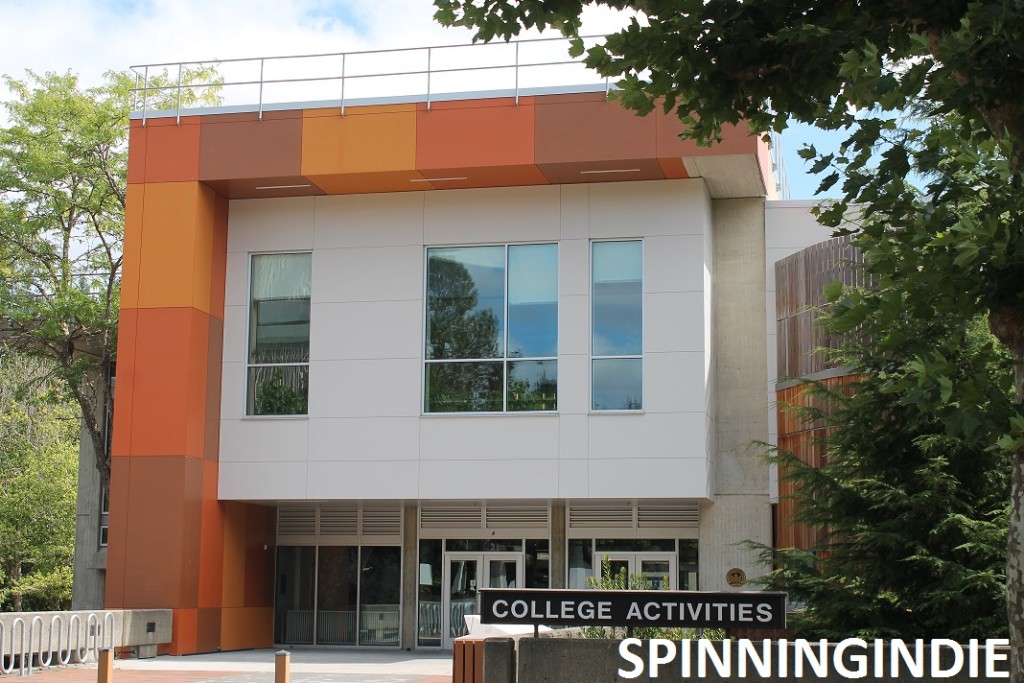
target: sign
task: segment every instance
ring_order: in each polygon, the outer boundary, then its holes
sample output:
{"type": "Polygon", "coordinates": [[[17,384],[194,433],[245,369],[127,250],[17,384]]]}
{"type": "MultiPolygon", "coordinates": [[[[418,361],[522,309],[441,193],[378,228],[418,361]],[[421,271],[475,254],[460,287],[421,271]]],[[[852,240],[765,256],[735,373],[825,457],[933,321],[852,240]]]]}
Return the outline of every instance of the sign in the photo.
{"type": "Polygon", "coordinates": [[[632,626],[779,629],[786,628],[786,594],[777,592],[634,591],[610,590],[509,589],[481,589],[481,624],[518,624],[560,626],[632,626]]]}

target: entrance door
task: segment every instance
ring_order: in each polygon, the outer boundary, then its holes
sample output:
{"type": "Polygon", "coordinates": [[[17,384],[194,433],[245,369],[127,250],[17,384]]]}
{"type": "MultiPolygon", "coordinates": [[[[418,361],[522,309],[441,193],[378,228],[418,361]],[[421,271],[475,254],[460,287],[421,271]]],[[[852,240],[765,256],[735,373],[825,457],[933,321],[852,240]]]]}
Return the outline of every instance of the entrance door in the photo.
{"type": "MultiPolygon", "coordinates": [[[[674,553],[656,552],[615,552],[606,554],[610,570],[612,576],[616,576],[621,571],[625,569],[628,576],[640,575],[645,579],[650,589],[660,590],[675,589],[677,573],[677,558],[674,553]]],[[[595,576],[600,577],[602,562],[595,562],[595,576]]]]}
{"type": "Polygon", "coordinates": [[[461,553],[447,553],[445,557],[442,602],[442,647],[450,650],[454,638],[467,634],[464,616],[479,614],[478,592],[480,588],[523,588],[523,566],[522,555],[518,553],[461,553]]]}

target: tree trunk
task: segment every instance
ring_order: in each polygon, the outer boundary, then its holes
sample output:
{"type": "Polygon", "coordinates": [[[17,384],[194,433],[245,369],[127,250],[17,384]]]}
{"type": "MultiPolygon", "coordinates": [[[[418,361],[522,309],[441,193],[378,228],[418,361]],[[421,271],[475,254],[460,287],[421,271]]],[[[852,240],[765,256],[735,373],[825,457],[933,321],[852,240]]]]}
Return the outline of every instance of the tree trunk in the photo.
{"type": "Polygon", "coordinates": [[[14,587],[12,594],[12,606],[14,612],[21,612],[23,605],[23,595],[20,588],[16,586],[18,582],[22,577],[22,566],[20,561],[14,560],[11,566],[11,583],[14,587]]]}
{"type": "MultiPolygon", "coordinates": [[[[1009,521],[1007,555],[1007,611],[1010,641],[1010,680],[1014,683],[1024,683],[1024,555],[1024,464],[1024,446],[1015,451],[1012,463],[1011,484],[1011,508],[1009,521]]],[[[994,335],[1009,348],[1014,364],[1014,371],[1016,402],[1019,408],[1024,406],[1024,313],[1013,306],[990,311],[989,326],[994,335]]]]}

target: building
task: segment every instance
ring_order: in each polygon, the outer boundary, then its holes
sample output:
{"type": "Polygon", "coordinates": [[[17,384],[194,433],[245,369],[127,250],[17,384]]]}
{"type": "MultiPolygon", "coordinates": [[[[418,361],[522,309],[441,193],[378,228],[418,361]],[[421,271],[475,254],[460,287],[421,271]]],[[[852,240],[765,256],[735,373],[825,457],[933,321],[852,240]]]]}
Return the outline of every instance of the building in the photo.
{"type": "Polygon", "coordinates": [[[772,542],[770,476],[756,445],[774,437],[773,261],[824,237],[802,203],[774,202],[776,183],[769,144],[737,127],[710,149],[678,140],[679,120],[658,113],[638,118],[607,97],[606,87],[551,85],[510,90],[438,95],[427,75],[427,95],[267,104],[261,80],[258,102],[204,110],[140,111],[132,122],[105,582],[107,608],[174,608],[173,654],[305,643],[413,648],[449,647],[481,587],[583,587],[604,559],[670,588],[730,589],[729,578],[761,572],[742,540],[772,542]]]}

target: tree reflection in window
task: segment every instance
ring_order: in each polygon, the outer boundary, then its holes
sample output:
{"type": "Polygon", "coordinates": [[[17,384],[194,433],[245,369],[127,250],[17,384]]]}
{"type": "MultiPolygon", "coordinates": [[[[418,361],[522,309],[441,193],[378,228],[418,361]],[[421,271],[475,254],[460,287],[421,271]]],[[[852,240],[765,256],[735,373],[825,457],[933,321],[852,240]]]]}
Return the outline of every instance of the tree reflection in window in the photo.
{"type": "Polygon", "coordinates": [[[555,411],[557,407],[557,249],[556,245],[515,245],[511,246],[461,247],[428,249],[427,264],[427,316],[425,386],[425,412],[555,411]]]}

